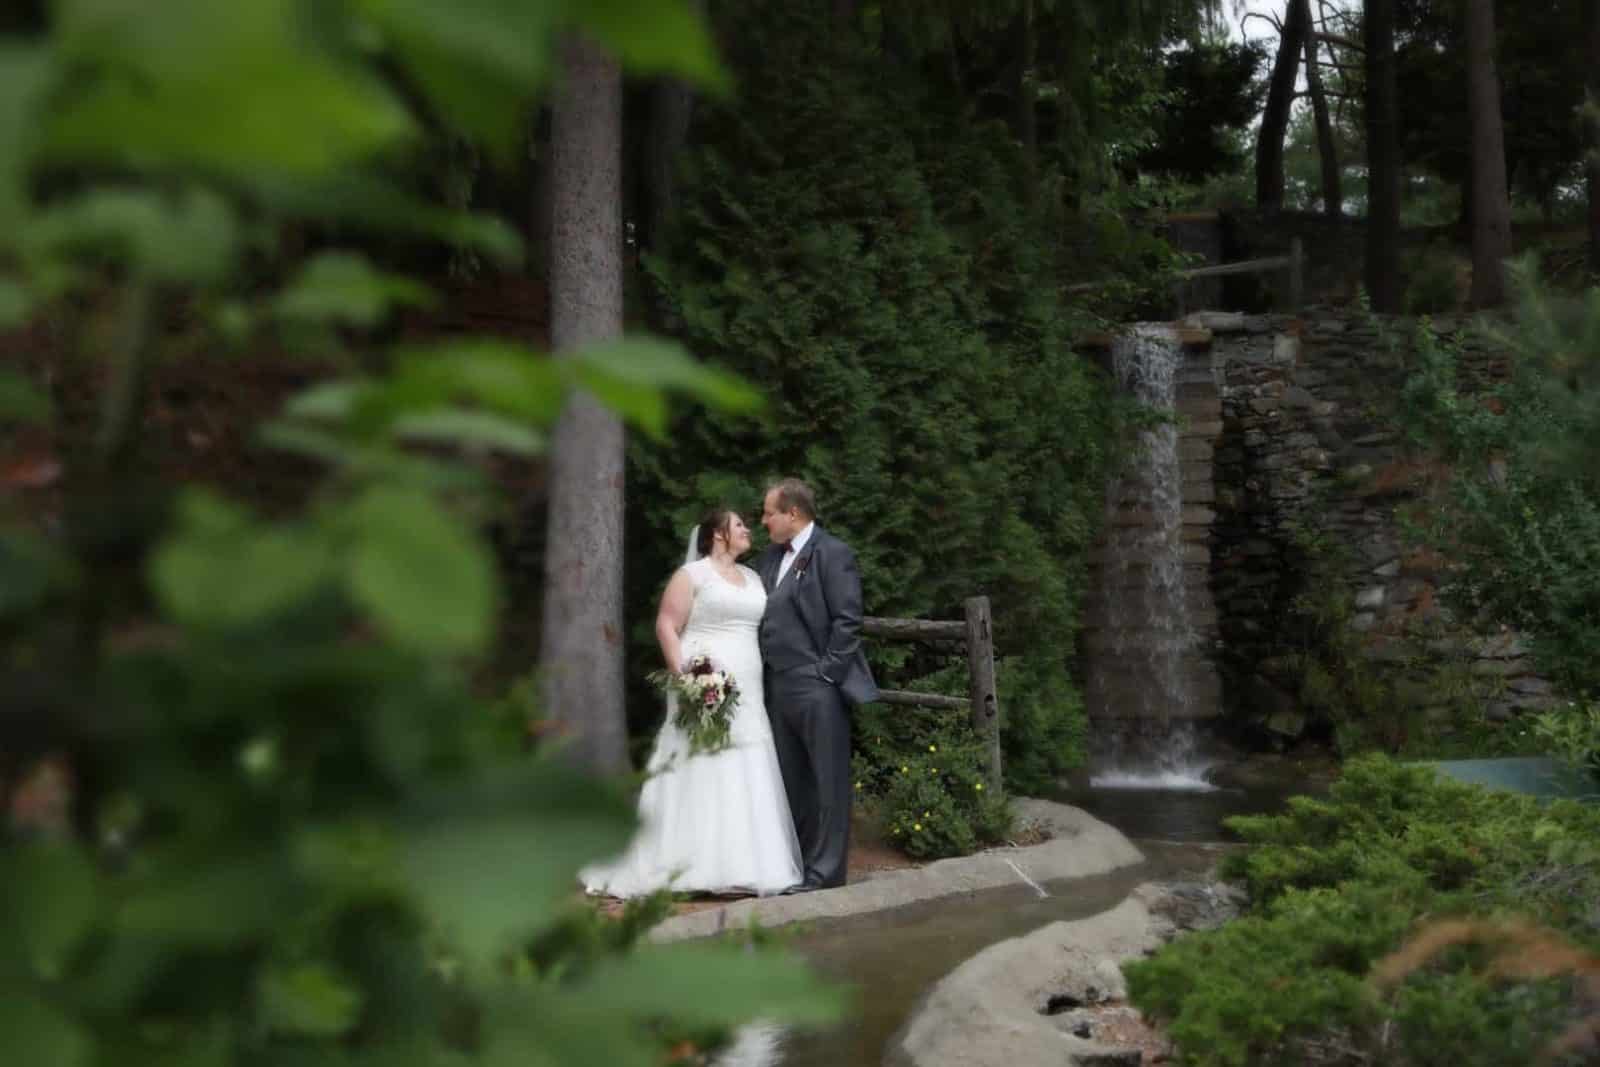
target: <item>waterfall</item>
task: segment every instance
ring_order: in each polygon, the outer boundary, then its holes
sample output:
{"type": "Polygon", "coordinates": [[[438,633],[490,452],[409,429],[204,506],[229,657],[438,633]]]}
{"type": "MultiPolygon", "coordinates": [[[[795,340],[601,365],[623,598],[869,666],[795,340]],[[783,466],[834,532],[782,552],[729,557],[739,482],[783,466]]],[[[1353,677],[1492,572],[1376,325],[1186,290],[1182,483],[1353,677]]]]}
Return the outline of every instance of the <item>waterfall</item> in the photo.
{"type": "Polygon", "coordinates": [[[1128,738],[1113,737],[1111,750],[1100,753],[1092,784],[1103,787],[1209,788],[1203,777],[1206,766],[1196,752],[1190,669],[1199,643],[1189,608],[1185,576],[1182,479],[1175,412],[1183,347],[1170,327],[1140,325],[1116,341],[1112,351],[1114,372],[1123,389],[1162,420],[1141,429],[1135,456],[1108,486],[1102,605],[1103,632],[1110,641],[1091,666],[1088,688],[1102,709],[1114,707],[1121,722],[1146,724],[1156,732],[1135,753],[1124,749],[1128,738]]]}

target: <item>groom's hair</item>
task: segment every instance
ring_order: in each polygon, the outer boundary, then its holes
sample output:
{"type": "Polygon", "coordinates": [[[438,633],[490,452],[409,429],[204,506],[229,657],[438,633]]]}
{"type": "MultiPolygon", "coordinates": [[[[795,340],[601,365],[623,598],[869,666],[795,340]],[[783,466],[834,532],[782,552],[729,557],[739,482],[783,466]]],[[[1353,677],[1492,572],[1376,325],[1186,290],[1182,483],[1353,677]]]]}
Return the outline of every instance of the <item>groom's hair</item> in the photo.
{"type": "Polygon", "coordinates": [[[779,511],[798,510],[808,519],[815,520],[816,512],[815,494],[809,485],[798,478],[786,477],[769,485],[767,493],[777,492],[776,504],[779,511]]]}

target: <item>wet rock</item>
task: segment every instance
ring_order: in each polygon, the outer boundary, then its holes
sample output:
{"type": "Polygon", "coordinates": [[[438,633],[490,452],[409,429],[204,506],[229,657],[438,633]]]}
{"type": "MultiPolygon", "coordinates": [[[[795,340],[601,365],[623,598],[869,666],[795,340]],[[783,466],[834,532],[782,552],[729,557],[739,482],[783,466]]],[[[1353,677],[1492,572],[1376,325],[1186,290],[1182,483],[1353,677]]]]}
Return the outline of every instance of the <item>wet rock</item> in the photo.
{"type": "Polygon", "coordinates": [[[1178,931],[1213,930],[1241,914],[1245,901],[1244,891],[1226,883],[1213,881],[1159,882],[1141,887],[1139,893],[1152,913],[1166,919],[1178,931]]]}
{"type": "Polygon", "coordinates": [[[1108,958],[1095,964],[1093,973],[1099,983],[1099,987],[1091,986],[1089,990],[1101,990],[1100,996],[1102,1000],[1113,1001],[1127,999],[1126,981],[1116,961],[1108,958]]]}
{"type": "Polygon", "coordinates": [[[1302,736],[1308,724],[1306,715],[1298,710],[1285,710],[1274,713],[1266,719],[1265,726],[1270,732],[1292,740],[1302,736]]]}
{"type": "Polygon", "coordinates": [[[1521,637],[1513,632],[1508,631],[1493,636],[1477,640],[1472,645],[1473,651],[1480,659],[1519,659],[1529,655],[1529,649],[1521,637]]]}
{"type": "Polygon", "coordinates": [[[1080,1067],[1140,1067],[1143,1059],[1143,1052],[1135,1047],[1126,1049],[1099,1049],[1075,1053],[1074,1062],[1080,1067]]]}
{"type": "Polygon", "coordinates": [[[1485,717],[1488,721],[1499,724],[1507,723],[1516,717],[1518,709],[1508,701],[1498,700],[1490,703],[1485,710],[1485,717]]]}
{"type": "Polygon", "coordinates": [[[1287,388],[1282,395],[1281,400],[1284,406],[1291,409],[1308,410],[1318,405],[1318,399],[1308,390],[1298,385],[1287,388]]]}
{"type": "Polygon", "coordinates": [[[1508,678],[1531,673],[1531,662],[1527,660],[1480,659],[1471,664],[1470,673],[1480,677],[1503,677],[1508,678]]]}
{"type": "Polygon", "coordinates": [[[1084,999],[1076,995],[1064,992],[1052,994],[1048,996],[1043,1006],[1039,1009],[1041,1014],[1048,1015],[1059,1015],[1083,1007],[1085,1003],[1084,999]]]}
{"type": "Polygon", "coordinates": [[[1185,326],[1208,329],[1215,333],[1236,333],[1245,331],[1248,327],[1248,316],[1241,312],[1199,311],[1186,316],[1182,321],[1185,326]]]}

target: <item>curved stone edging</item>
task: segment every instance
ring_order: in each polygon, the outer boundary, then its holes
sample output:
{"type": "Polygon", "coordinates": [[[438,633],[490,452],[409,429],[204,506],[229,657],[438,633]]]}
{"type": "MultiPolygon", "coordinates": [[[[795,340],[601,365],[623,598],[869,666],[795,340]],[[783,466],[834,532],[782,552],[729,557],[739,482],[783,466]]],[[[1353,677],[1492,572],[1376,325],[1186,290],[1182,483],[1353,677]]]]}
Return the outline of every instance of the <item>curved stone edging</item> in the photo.
{"type": "Polygon", "coordinates": [[[1110,1046],[1070,1033],[1077,1020],[1070,1014],[1049,1014],[1054,1000],[1086,1005],[1126,999],[1120,964],[1146,954],[1185,929],[1204,928],[1225,920],[1237,907],[1237,892],[1225,886],[1184,887],[1145,882],[1116,907],[1086,919],[1051,923],[1030,933],[991,945],[950,972],[926,993],[914,1014],[889,1042],[883,1062],[894,1067],[1007,1067],[1038,1063],[1093,1065],[1141,1062],[1139,1051],[1110,1046]]]}
{"type": "Polygon", "coordinates": [[[650,931],[650,941],[686,941],[755,922],[763,926],[782,926],[800,921],[848,918],[960,893],[1071,878],[1086,878],[1144,862],[1144,855],[1123,835],[1079,808],[1021,796],[1012,802],[1020,820],[1045,826],[1052,833],[1049,841],[1020,848],[991,848],[971,856],[957,856],[906,870],[884,870],[845,887],[789,896],[752,897],[720,907],[673,917],[650,931]]]}
{"type": "Polygon", "coordinates": [[[1123,834],[1078,808],[1043,800],[1018,797],[1013,804],[1020,820],[1042,824],[1053,834],[1050,840],[1034,846],[996,848],[972,855],[936,861],[920,868],[881,872],[845,887],[795,895],[737,900],[723,907],[675,916],[656,926],[649,935],[652,941],[667,942],[703,937],[753,922],[767,928],[798,922],[858,916],[944,896],[1033,882],[1040,883],[1097,875],[1142,862],[1145,857],[1123,834]]]}

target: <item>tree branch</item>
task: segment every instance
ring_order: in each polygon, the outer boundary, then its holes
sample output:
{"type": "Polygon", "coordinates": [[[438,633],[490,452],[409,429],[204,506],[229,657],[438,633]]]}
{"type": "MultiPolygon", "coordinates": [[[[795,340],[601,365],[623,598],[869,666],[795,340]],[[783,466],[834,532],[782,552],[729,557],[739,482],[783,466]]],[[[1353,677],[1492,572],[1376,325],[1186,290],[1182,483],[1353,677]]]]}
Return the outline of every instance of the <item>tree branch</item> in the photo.
{"type": "Polygon", "coordinates": [[[1337,45],[1359,53],[1364,53],[1364,49],[1360,43],[1347,36],[1325,32],[1318,32],[1314,34],[1314,39],[1320,43],[1337,45]]]}
{"type": "Polygon", "coordinates": [[[1273,14],[1253,11],[1247,13],[1241,18],[1239,23],[1241,36],[1245,36],[1244,31],[1246,25],[1250,19],[1257,18],[1268,22],[1280,36],[1283,31],[1283,21],[1273,14]]]}

